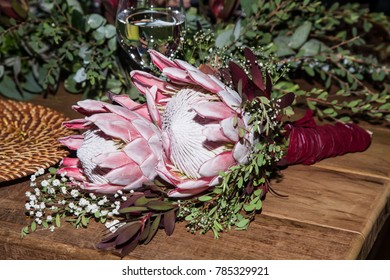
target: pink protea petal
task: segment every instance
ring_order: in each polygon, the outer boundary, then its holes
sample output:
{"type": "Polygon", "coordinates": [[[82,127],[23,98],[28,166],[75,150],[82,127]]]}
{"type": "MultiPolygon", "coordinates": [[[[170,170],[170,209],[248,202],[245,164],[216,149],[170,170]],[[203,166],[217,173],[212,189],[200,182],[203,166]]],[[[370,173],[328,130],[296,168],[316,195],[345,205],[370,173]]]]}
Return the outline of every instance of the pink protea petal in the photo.
{"type": "Polygon", "coordinates": [[[228,88],[227,89],[217,92],[217,94],[221,99],[224,103],[235,111],[238,112],[240,111],[240,107],[242,102],[242,98],[238,95],[238,93],[228,88]]]}
{"type": "Polygon", "coordinates": [[[57,170],[57,174],[64,174],[64,173],[69,177],[71,177],[77,180],[82,181],[86,180],[85,176],[83,174],[79,168],[73,167],[65,167],[57,170]]]}
{"type": "Polygon", "coordinates": [[[161,159],[157,165],[156,173],[157,171],[157,173],[162,179],[171,184],[174,185],[181,183],[183,180],[174,173],[167,169],[166,159],[161,159]]]}
{"type": "Polygon", "coordinates": [[[167,132],[165,131],[163,132],[162,133],[162,142],[165,153],[168,158],[170,158],[170,138],[167,132]]]}
{"type": "Polygon", "coordinates": [[[222,129],[220,125],[218,124],[207,124],[209,125],[205,125],[205,127],[202,132],[205,137],[206,135],[206,137],[208,141],[219,142],[233,142],[232,140],[228,138],[222,133],[222,129]]]}
{"type": "Polygon", "coordinates": [[[166,82],[148,73],[141,71],[137,70],[133,70],[130,74],[133,83],[142,94],[146,94],[146,90],[154,86],[156,86],[158,90],[156,95],[155,102],[159,103],[160,105],[160,100],[163,100],[170,96],[173,91],[174,93],[176,89],[166,82]]]}
{"type": "Polygon", "coordinates": [[[97,126],[106,134],[112,137],[125,140],[131,141],[131,140],[140,136],[138,132],[135,128],[130,122],[119,116],[115,114],[111,113],[104,114],[99,114],[93,115],[87,118],[90,120],[97,126]]]}
{"type": "Polygon", "coordinates": [[[92,123],[89,121],[85,119],[75,119],[73,120],[65,121],[61,124],[64,124],[62,125],[70,129],[85,129],[89,128],[92,123]]]}
{"type": "Polygon", "coordinates": [[[149,53],[153,63],[156,66],[162,71],[167,67],[177,67],[177,66],[174,61],[171,60],[166,57],[160,53],[154,50],[149,50],[149,53]]]}
{"type": "Polygon", "coordinates": [[[232,118],[228,118],[221,121],[220,124],[222,128],[222,131],[225,136],[230,139],[234,142],[236,142],[239,140],[239,136],[237,127],[234,126],[234,117],[230,117],[232,118]]]}
{"type": "Polygon", "coordinates": [[[248,156],[250,152],[250,149],[245,144],[243,139],[239,142],[237,142],[233,150],[233,156],[235,160],[239,163],[240,163],[244,164],[248,162],[248,156]]]}
{"type": "Polygon", "coordinates": [[[60,166],[67,167],[77,167],[79,164],[80,160],[77,158],[73,158],[65,157],[65,159],[64,157],[60,163],[60,166]]]}
{"type": "Polygon", "coordinates": [[[168,67],[163,70],[163,72],[172,82],[181,84],[185,85],[190,84],[196,84],[193,80],[189,78],[189,76],[187,72],[176,67],[168,67]]]}
{"type": "Polygon", "coordinates": [[[234,159],[231,151],[227,151],[229,152],[224,152],[210,159],[204,163],[202,165],[199,170],[199,174],[203,177],[213,177],[219,175],[219,172],[224,171],[225,171],[236,163],[235,159],[234,159]]]}
{"type": "Polygon", "coordinates": [[[226,118],[228,118],[232,116],[234,112],[227,106],[224,103],[220,102],[202,102],[194,105],[192,107],[198,114],[199,115],[205,118],[213,119],[214,120],[222,120],[226,118]]]}
{"type": "Polygon", "coordinates": [[[156,125],[161,126],[161,117],[156,105],[156,102],[155,102],[157,94],[157,87],[155,86],[154,85],[151,89],[146,91],[145,94],[147,102],[149,113],[152,119],[155,123],[156,125]]]}
{"type": "Polygon", "coordinates": [[[140,164],[140,168],[142,171],[143,175],[152,180],[157,176],[156,170],[156,166],[158,162],[158,161],[157,157],[153,154],[151,154],[148,158],[147,157],[141,165],[140,164]]]}
{"type": "Polygon", "coordinates": [[[195,71],[199,71],[199,69],[198,69],[192,65],[185,61],[179,59],[175,59],[174,61],[178,67],[184,70],[189,71],[187,70],[195,71]]]}
{"type": "Polygon", "coordinates": [[[118,185],[124,185],[122,186],[128,185],[137,180],[141,177],[143,176],[143,174],[139,167],[139,165],[135,163],[131,164],[129,164],[112,170],[105,175],[104,176],[111,184],[118,185]]]}
{"type": "Polygon", "coordinates": [[[144,139],[148,140],[149,139],[154,135],[156,134],[160,134],[160,132],[156,129],[155,125],[150,122],[147,122],[141,119],[137,119],[133,121],[132,122],[133,127],[134,126],[144,139]]]}
{"type": "Polygon", "coordinates": [[[84,136],[82,135],[71,135],[73,136],[68,136],[60,138],[58,140],[60,143],[66,146],[71,150],[75,150],[79,149],[83,142],[84,136]]]}
{"type": "Polygon", "coordinates": [[[108,168],[112,169],[120,167],[129,164],[133,163],[133,162],[124,152],[120,151],[119,152],[103,153],[92,159],[92,161],[100,167],[103,168],[108,168]]]}
{"type": "Polygon", "coordinates": [[[209,188],[209,186],[205,186],[200,188],[194,189],[181,189],[177,188],[172,190],[168,192],[168,196],[174,198],[184,198],[193,196],[198,194],[204,191],[209,188]]]}
{"type": "MultiPolygon", "coordinates": [[[[121,106],[109,104],[105,104],[105,108],[110,112],[114,114],[122,117],[126,119],[131,121],[135,119],[139,118],[139,115],[134,112],[127,109],[121,106]]],[[[102,115],[103,119],[105,115],[102,115]]],[[[117,118],[115,119],[119,120],[121,119],[117,118]]]]}
{"type": "Polygon", "coordinates": [[[219,185],[221,184],[223,179],[222,178],[221,176],[217,176],[213,178],[212,178],[209,184],[210,187],[214,187],[219,185]]]}
{"type": "Polygon", "coordinates": [[[149,120],[151,120],[146,104],[141,104],[134,101],[128,96],[126,95],[112,95],[112,97],[111,97],[113,101],[130,110],[139,114],[145,118],[149,120]]]}
{"type": "Polygon", "coordinates": [[[148,143],[145,139],[141,138],[137,138],[125,146],[124,151],[129,158],[130,158],[139,165],[140,165],[150,156],[152,152],[151,151],[148,143]]]}
{"type": "Polygon", "coordinates": [[[154,134],[148,141],[149,145],[153,153],[160,158],[163,153],[163,149],[161,141],[161,138],[159,134],[154,134]]]}
{"type": "Polygon", "coordinates": [[[178,188],[182,190],[190,190],[202,188],[209,185],[210,179],[203,179],[201,178],[197,180],[187,180],[182,183],[178,184],[177,187],[178,188]]]}
{"type": "Polygon", "coordinates": [[[139,188],[142,187],[143,183],[147,182],[149,181],[147,177],[143,176],[141,176],[141,177],[133,181],[129,184],[124,187],[123,189],[126,190],[134,190],[139,188]]]}
{"type": "Polygon", "coordinates": [[[77,102],[77,105],[72,106],[73,109],[78,112],[86,116],[89,116],[98,113],[102,113],[106,112],[106,109],[104,107],[104,103],[100,101],[87,99],[88,100],[84,100],[77,102]]]}
{"type": "Polygon", "coordinates": [[[198,70],[196,71],[188,71],[188,73],[191,79],[197,84],[208,90],[213,93],[216,93],[222,90],[224,88],[222,88],[216,83],[207,75],[198,70]]]}

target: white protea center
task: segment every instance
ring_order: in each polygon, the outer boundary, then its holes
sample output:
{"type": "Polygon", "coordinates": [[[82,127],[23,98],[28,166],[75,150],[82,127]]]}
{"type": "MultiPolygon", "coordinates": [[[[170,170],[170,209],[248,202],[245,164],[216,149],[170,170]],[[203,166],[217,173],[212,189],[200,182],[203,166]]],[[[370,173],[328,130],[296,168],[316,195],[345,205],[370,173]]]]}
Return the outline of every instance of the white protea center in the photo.
{"type": "Polygon", "coordinates": [[[163,137],[169,137],[170,159],[177,169],[186,177],[196,179],[200,178],[199,169],[203,163],[219,154],[228,148],[224,146],[213,147],[207,140],[203,132],[207,120],[202,119],[192,107],[199,103],[216,101],[216,96],[205,93],[198,88],[184,88],[177,92],[175,96],[170,99],[166,106],[162,119],[162,125],[163,137]]]}
{"type": "Polygon", "coordinates": [[[103,176],[106,172],[100,168],[98,166],[94,161],[97,156],[103,153],[115,152],[118,150],[117,146],[117,142],[114,141],[97,128],[93,130],[87,130],[84,134],[84,140],[82,145],[77,151],[77,157],[79,158],[81,165],[83,169],[83,173],[87,176],[90,181],[97,184],[105,184],[109,181],[103,176]]]}

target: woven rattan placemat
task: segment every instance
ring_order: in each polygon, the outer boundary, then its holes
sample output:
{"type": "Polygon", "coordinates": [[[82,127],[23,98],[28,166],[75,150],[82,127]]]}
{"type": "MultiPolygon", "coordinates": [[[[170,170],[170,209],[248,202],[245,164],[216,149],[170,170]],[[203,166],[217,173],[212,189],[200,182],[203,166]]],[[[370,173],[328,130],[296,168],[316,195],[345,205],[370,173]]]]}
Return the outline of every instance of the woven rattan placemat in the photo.
{"type": "Polygon", "coordinates": [[[69,152],[56,140],[60,137],[72,134],[71,132],[62,126],[62,122],[67,119],[63,115],[49,108],[29,103],[0,99],[0,182],[7,181],[27,176],[34,173],[40,168],[47,168],[59,162],[69,152]]]}

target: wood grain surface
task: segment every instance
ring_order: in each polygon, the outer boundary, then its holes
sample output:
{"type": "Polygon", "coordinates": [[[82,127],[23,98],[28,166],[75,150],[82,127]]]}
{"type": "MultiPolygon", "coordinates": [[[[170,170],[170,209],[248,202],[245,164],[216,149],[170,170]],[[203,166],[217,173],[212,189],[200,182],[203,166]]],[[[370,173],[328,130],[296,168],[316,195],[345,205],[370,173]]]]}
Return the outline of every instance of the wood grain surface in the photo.
{"type": "MultiPolygon", "coordinates": [[[[175,233],[169,237],[160,231],[148,246],[140,246],[126,258],[131,259],[362,259],[366,258],[390,212],[390,130],[386,128],[367,126],[374,133],[372,145],[366,152],[346,155],[342,157],[327,159],[313,166],[292,166],[282,171],[283,179],[271,183],[277,192],[288,196],[283,198],[268,194],[263,204],[263,212],[258,215],[247,231],[232,231],[225,233],[217,240],[210,234],[203,235],[187,233],[184,223],[177,223],[175,233]]],[[[0,184],[0,259],[120,259],[116,254],[96,250],[95,245],[103,235],[105,226],[93,223],[86,229],[75,229],[68,224],[54,231],[41,230],[22,239],[19,232],[26,223],[24,214],[25,194],[28,189],[28,178],[0,184]]],[[[76,102],[79,96],[60,93],[48,99],[39,99],[32,101],[55,109],[73,118],[78,117],[77,113],[71,112],[70,106],[76,102]]]]}

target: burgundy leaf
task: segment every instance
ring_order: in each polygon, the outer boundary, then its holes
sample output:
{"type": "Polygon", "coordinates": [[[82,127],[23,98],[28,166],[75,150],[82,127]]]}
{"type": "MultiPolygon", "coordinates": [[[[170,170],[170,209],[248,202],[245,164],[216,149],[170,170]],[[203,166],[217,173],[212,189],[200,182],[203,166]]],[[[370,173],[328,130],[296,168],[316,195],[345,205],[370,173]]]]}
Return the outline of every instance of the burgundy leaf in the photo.
{"type": "Polygon", "coordinates": [[[248,84],[248,77],[244,70],[234,62],[230,61],[229,66],[229,67],[231,74],[234,87],[238,87],[237,86],[240,80],[242,81],[242,88],[244,92],[248,84]]]}
{"type": "Polygon", "coordinates": [[[295,94],[291,92],[288,93],[284,95],[278,100],[277,99],[277,103],[281,109],[289,106],[293,103],[295,98],[295,94]]]}
{"type": "Polygon", "coordinates": [[[127,242],[131,239],[138,233],[139,236],[139,231],[142,225],[141,222],[137,221],[138,222],[129,223],[123,226],[116,231],[122,230],[116,239],[116,245],[119,246],[127,242]]]}
{"type": "Polygon", "coordinates": [[[147,239],[144,242],[145,245],[149,243],[152,240],[156,233],[159,227],[161,219],[161,215],[157,215],[154,221],[152,222],[147,239]]]}
{"type": "Polygon", "coordinates": [[[175,228],[176,219],[176,215],[175,211],[169,211],[165,213],[163,217],[164,229],[167,235],[170,236],[173,232],[175,228]]]}
{"type": "Polygon", "coordinates": [[[132,251],[136,248],[139,243],[140,232],[139,234],[135,236],[133,240],[124,245],[120,250],[120,255],[122,258],[129,254],[132,251]]]}
{"type": "Polygon", "coordinates": [[[221,77],[225,80],[226,84],[231,84],[233,83],[232,78],[230,71],[226,68],[222,68],[221,70],[220,68],[220,73],[221,77]]]}
{"type": "Polygon", "coordinates": [[[136,192],[138,193],[133,193],[132,195],[128,197],[126,201],[122,202],[120,206],[121,209],[128,207],[134,204],[136,200],[143,196],[144,194],[141,192],[136,192]]]}
{"type": "Polygon", "coordinates": [[[253,81],[256,86],[263,92],[264,92],[264,84],[263,80],[262,73],[257,63],[257,61],[256,57],[253,52],[249,48],[245,48],[244,51],[244,55],[246,59],[250,64],[250,68],[253,81]]]}

